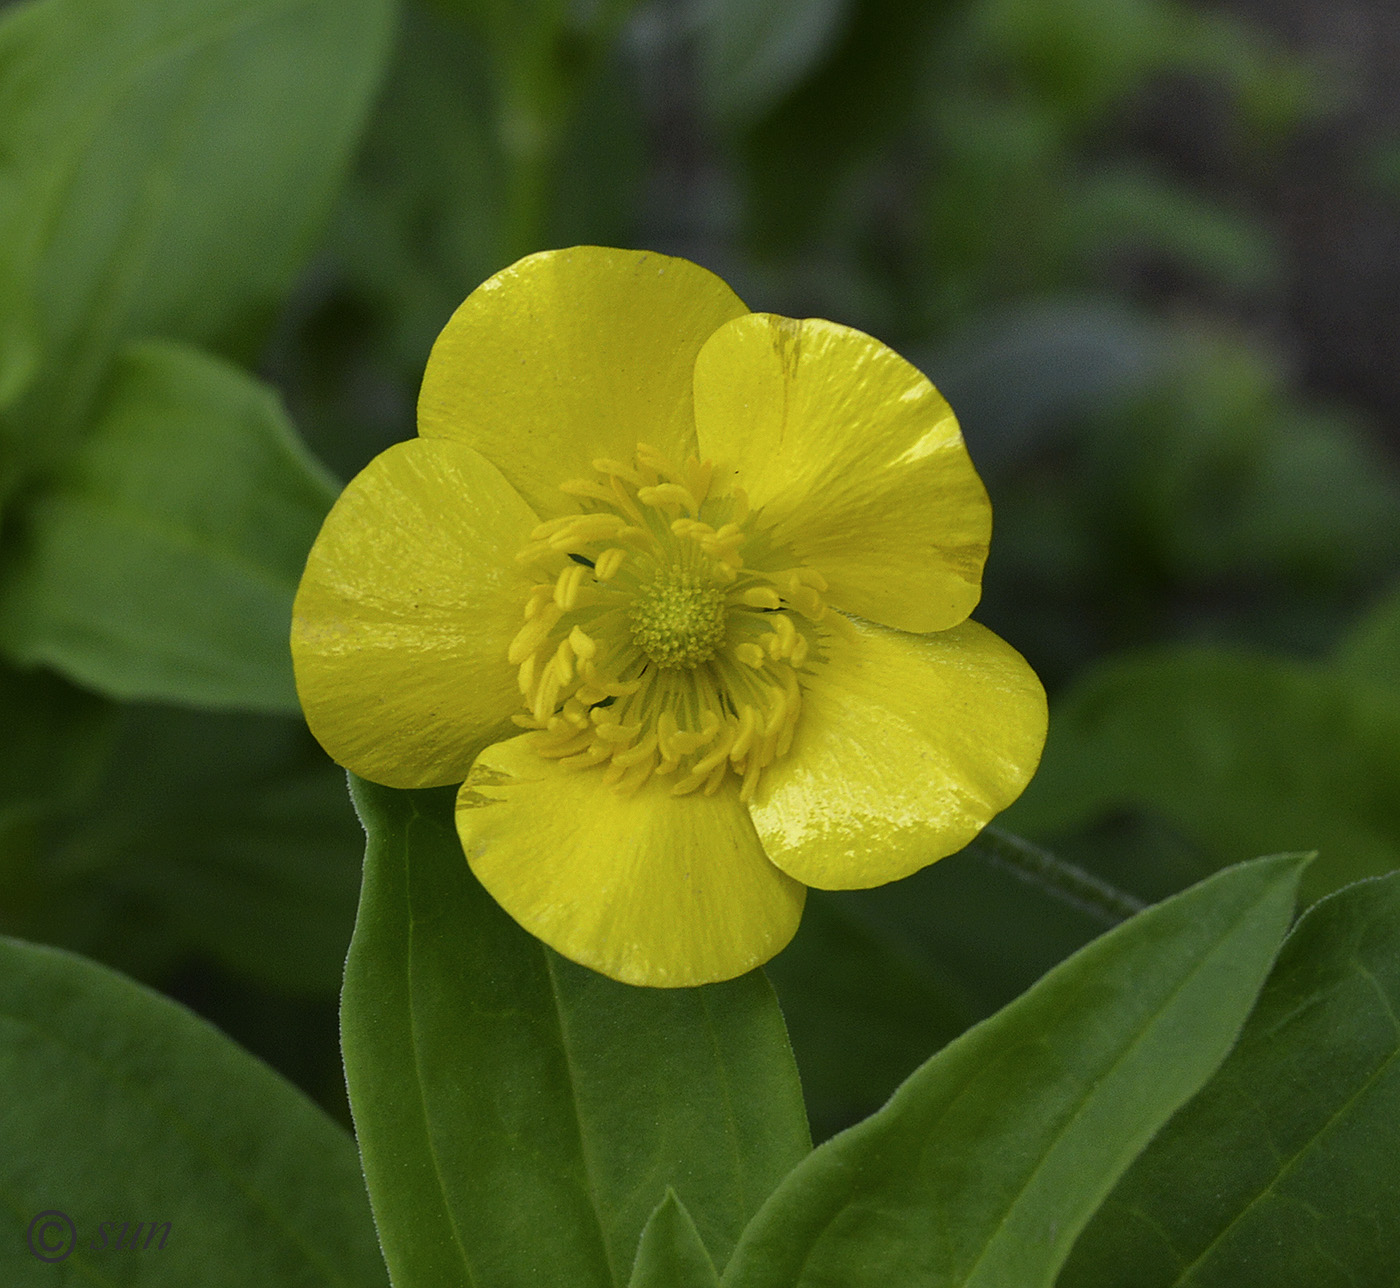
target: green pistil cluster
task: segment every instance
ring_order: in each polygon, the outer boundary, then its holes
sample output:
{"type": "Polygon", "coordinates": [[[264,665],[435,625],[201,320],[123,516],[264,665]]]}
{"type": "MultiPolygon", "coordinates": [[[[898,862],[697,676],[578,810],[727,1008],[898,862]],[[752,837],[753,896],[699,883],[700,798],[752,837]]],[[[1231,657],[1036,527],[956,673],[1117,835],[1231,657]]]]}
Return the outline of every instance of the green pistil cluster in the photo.
{"type": "Polygon", "coordinates": [[[670,569],[661,573],[637,594],[630,609],[631,638],[659,668],[694,668],[714,657],[725,636],[725,593],[683,570],[670,569]]]}

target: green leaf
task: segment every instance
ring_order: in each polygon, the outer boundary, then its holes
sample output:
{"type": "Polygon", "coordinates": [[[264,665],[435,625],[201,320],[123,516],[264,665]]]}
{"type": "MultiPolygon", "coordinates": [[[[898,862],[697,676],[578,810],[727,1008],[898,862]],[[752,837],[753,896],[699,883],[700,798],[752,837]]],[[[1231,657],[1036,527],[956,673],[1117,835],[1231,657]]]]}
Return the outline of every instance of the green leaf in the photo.
{"type": "Polygon", "coordinates": [[[1040,769],[1024,796],[1004,816],[1005,825],[1028,836],[1052,837],[1126,809],[1146,809],[1168,819],[1224,863],[1241,854],[1315,847],[1320,856],[1303,881],[1306,901],[1361,877],[1377,875],[1400,865],[1400,697],[1330,667],[1226,650],[1171,648],[1112,660],[1091,672],[1059,700],[1052,715],[1050,736],[1040,769]]]}
{"type": "Polygon", "coordinates": [[[259,711],[298,712],[288,645],[291,605],[304,560],[338,487],[299,443],[274,393],[235,367],[178,345],[147,341],[123,354],[92,433],[49,490],[37,497],[0,577],[0,646],[18,664],[44,664],[110,696],[259,711]]]}
{"type": "Polygon", "coordinates": [[[330,206],[388,52],[391,0],[142,0],[42,0],[10,10],[0,25],[0,240],[24,269],[23,282],[37,303],[37,341],[44,367],[7,426],[28,452],[49,461],[83,424],[111,357],[131,338],[161,334],[248,358],[274,315],[330,206]]]}
{"type": "Polygon", "coordinates": [[[748,1228],[722,1278],[726,1288],[805,1288],[919,1283],[924,1288],[1048,1288],[1080,1229],[1154,1131],[1213,1073],[1235,1039],[1286,930],[1302,859],[1286,855],[1241,865],[1144,912],[1075,954],[1009,1007],[959,1038],[915,1073],[880,1113],[819,1148],[791,1173],[748,1228]]]}
{"type": "Polygon", "coordinates": [[[369,834],[364,889],[347,968],[342,1014],[342,1037],[351,1102],[383,1248],[396,1283],[497,1288],[532,1282],[620,1288],[626,1284],[642,1228],[670,1186],[685,1203],[715,1264],[723,1264],[748,1218],[810,1146],[796,1072],[773,993],[759,971],[730,982],[691,990],[655,990],[625,986],[564,960],[517,927],[472,878],[454,829],[452,790],[400,792],[353,780],[355,799],[369,834]]]}
{"type": "Polygon", "coordinates": [[[1169,1285],[1215,1288],[1267,1285],[1278,1288],[1393,1284],[1400,1273],[1400,1037],[1400,873],[1348,887],[1314,906],[1292,932],[1233,1053],[1197,1097],[1184,1107],[1136,1161],[1082,1235],[1059,1281],[1060,1288],[1165,1288],[1169,1285]]]}
{"type": "Polygon", "coordinates": [[[644,1227],[628,1288],[719,1288],[719,1278],[691,1217],[672,1189],[668,1188],[665,1196],[644,1227]]]}
{"type": "Polygon", "coordinates": [[[115,739],[104,737],[105,771],[82,799],[0,844],[5,870],[0,886],[0,931],[69,948],[151,981],[192,953],[284,996],[332,998],[339,990],[358,897],[363,836],[345,792],[345,776],[314,744],[300,721],[276,717],[198,713],[170,707],[123,708],[115,739]]]}
{"type": "MultiPolygon", "coordinates": [[[[809,891],[801,925],[792,943],[765,968],[774,983],[793,1042],[815,1138],[820,1141],[874,1113],[929,1054],[1015,998],[1065,957],[1143,906],[1025,842],[990,827],[962,851],[899,882],[863,891],[809,891]]],[[[1186,880],[1162,886],[1160,894],[1175,893],[1186,880]]]]}
{"type": "MultiPolygon", "coordinates": [[[[0,1078],[7,1112],[0,1114],[0,1202],[6,1234],[0,1241],[0,1279],[14,1288],[44,1288],[57,1282],[185,1288],[192,1284],[373,1286],[386,1284],[353,1143],[346,1133],[272,1071],[186,1010],[108,969],[58,950],[0,938],[0,1078]],[[75,1244],[61,1269],[32,1255],[27,1243],[34,1217],[54,1209],[71,1220],[75,1244]],[[123,1222],[170,1226],[162,1246],[115,1249],[123,1222]]],[[[59,1252],[68,1227],[54,1216],[31,1230],[41,1246],[59,1252]]]]}

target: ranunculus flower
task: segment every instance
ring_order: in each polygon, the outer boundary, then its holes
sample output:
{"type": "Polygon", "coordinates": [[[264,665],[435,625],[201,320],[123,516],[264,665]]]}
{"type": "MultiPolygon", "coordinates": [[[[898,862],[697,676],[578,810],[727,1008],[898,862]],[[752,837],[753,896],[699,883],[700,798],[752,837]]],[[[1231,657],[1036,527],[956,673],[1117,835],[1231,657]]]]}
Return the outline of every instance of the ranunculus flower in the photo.
{"type": "Polygon", "coordinates": [[[295,604],[292,643],[298,689],[312,731],[337,762],[377,783],[408,789],[461,782],[456,823],[471,870],[516,922],[567,957],[627,983],[676,987],[729,979],[773,957],[796,932],[807,887],[860,888],[899,879],[960,848],[1020,793],[1037,764],[1047,727],[1044,690],[1022,657],[967,616],[978,601],[991,508],[947,403],[921,373],[877,340],[835,323],[751,313],[720,279],[690,262],[654,254],[582,247],[529,256],[484,283],[454,314],[430,355],[419,403],[420,436],[380,454],[344,491],[314,544],[295,604]]]}

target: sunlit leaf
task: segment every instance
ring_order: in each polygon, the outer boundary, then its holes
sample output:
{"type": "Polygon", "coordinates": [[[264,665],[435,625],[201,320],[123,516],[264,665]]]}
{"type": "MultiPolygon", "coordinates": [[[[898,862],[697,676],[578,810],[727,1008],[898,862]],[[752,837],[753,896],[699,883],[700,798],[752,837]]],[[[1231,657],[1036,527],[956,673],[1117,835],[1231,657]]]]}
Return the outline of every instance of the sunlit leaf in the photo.
{"type": "Polygon", "coordinates": [[[760,972],[701,989],[665,990],[624,986],[562,959],[516,926],[471,877],[453,824],[453,791],[400,792],[355,781],[356,802],[370,835],[361,905],[347,968],[341,1025],[347,1078],[364,1165],[385,1255],[396,1282],[510,1288],[525,1282],[625,1288],[645,1222],[671,1187],[685,1204],[712,1259],[722,1265],[751,1214],[809,1146],[796,1072],[774,996],[760,972]]]}
{"type": "Polygon", "coordinates": [[[1301,859],[1285,856],[1239,865],[1139,915],[1077,953],[1015,1002],[944,1049],[913,1075],[879,1114],[818,1148],[791,1173],[749,1226],[723,1276],[724,1288],[856,1288],[917,1283],[928,1288],[1049,1288],[1076,1235],[1134,1157],[1172,1113],[1203,1084],[1228,1052],[1266,975],[1290,918],[1301,859]]]}
{"type": "Polygon", "coordinates": [[[6,427],[27,455],[50,460],[82,424],[109,361],[127,340],[155,333],[247,356],[270,320],[329,208],[387,53],[391,0],[143,0],[41,0],[9,9],[0,27],[0,239],[35,302],[41,371],[6,427]]]}

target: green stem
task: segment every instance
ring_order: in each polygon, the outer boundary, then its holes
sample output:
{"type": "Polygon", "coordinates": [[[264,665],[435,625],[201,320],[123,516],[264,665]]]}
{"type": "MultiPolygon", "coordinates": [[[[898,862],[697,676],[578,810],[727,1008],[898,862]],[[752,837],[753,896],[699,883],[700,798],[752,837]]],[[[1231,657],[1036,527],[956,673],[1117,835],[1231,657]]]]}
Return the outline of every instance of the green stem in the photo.
{"type": "Polygon", "coordinates": [[[1144,901],[1057,857],[1048,851],[1021,838],[988,826],[967,848],[998,868],[1002,868],[1043,892],[1094,917],[1109,926],[1116,926],[1149,906],[1144,901]]]}

